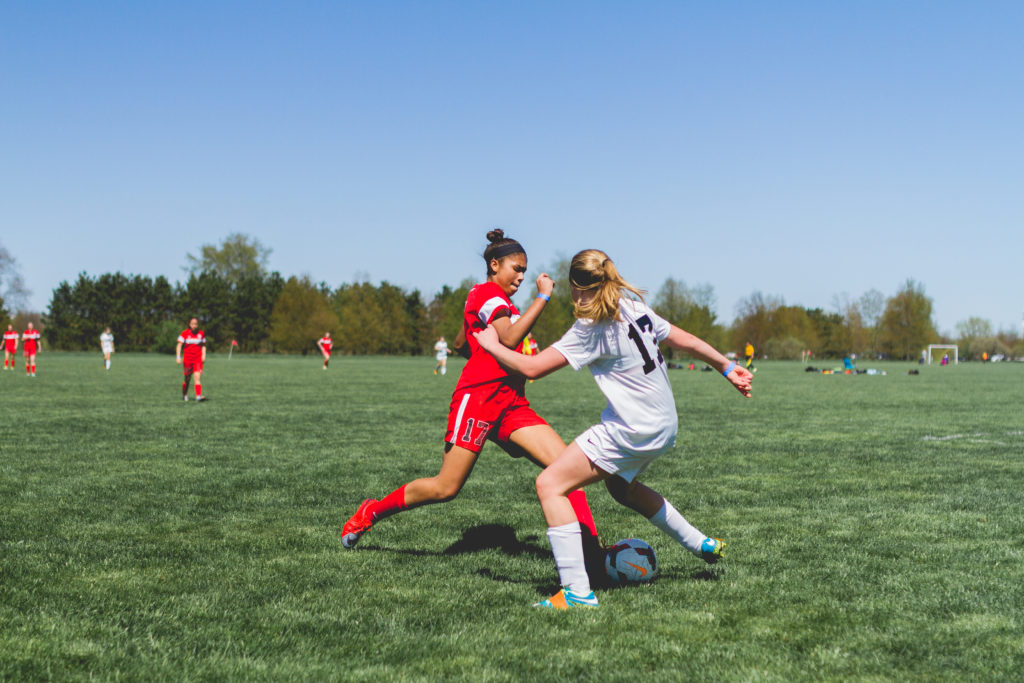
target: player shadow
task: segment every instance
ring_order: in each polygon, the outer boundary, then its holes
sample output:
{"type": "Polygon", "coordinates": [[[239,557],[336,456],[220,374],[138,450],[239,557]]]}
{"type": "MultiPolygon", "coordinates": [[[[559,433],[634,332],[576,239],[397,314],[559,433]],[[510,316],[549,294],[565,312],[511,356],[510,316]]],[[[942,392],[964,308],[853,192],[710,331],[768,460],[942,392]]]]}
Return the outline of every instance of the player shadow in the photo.
{"type": "Polygon", "coordinates": [[[462,538],[443,551],[441,555],[456,555],[477,552],[482,550],[497,549],[510,556],[517,556],[525,554],[541,558],[547,558],[551,556],[548,550],[528,541],[533,539],[521,541],[517,537],[514,529],[508,525],[494,524],[488,524],[470,528],[463,532],[462,538]]]}
{"type": "Polygon", "coordinates": [[[533,543],[534,537],[528,537],[522,541],[518,539],[514,530],[511,526],[499,524],[487,524],[469,528],[464,531],[461,538],[442,551],[402,548],[391,548],[370,544],[361,545],[356,550],[372,550],[416,556],[451,556],[474,553],[486,550],[497,549],[510,556],[528,555],[540,558],[550,558],[550,553],[547,549],[533,543]]]}

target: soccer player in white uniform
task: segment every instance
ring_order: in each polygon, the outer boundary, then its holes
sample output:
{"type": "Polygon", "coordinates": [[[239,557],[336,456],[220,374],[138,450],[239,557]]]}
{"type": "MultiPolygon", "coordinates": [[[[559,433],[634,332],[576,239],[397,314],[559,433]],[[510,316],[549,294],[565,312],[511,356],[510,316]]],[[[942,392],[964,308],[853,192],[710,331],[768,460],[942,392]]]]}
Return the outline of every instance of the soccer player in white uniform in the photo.
{"type": "Polygon", "coordinates": [[[114,353],[114,337],[109,327],[107,327],[99,337],[105,364],[105,369],[109,371],[111,362],[111,354],[114,353]]]}
{"type": "Polygon", "coordinates": [[[702,340],[660,318],[642,301],[642,292],[625,281],[604,252],[592,249],[580,252],[571,260],[570,285],[577,320],[562,338],[536,356],[525,356],[502,346],[490,327],[476,335],[478,342],[504,366],[529,378],[541,377],[569,364],[577,371],[587,365],[608,401],[601,423],[586,430],[537,477],[536,489],[548,526],[548,535],[563,588],[554,596],[534,606],[562,609],[597,606],[584,565],[579,524],[565,496],[571,490],[602,480],[615,501],[639,512],[657,527],[709,564],[718,560],[726,543],[697,531],[664,497],[635,479],[650,463],[674,445],[678,428],[677,409],[658,342],[665,342],[717,368],[742,395],[750,397],[752,374],[724,356],[702,340]],[[641,298],[637,301],[626,296],[627,291],[641,298]]]}
{"type": "Polygon", "coordinates": [[[442,376],[446,374],[446,364],[449,353],[448,345],[444,337],[440,336],[434,346],[436,363],[434,371],[434,375],[437,375],[439,371],[442,376]]]}

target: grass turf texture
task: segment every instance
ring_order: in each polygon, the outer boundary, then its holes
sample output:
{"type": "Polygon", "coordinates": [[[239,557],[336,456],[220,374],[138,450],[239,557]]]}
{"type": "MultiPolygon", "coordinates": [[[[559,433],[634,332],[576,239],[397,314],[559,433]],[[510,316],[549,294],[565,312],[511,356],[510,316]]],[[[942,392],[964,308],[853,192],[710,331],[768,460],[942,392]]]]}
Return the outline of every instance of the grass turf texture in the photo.
{"type": "MultiPolygon", "coordinates": [[[[419,509],[379,523],[352,552],[340,548],[339,528],[364,496],[380,497],[408,479],[436,473],[447,406],[461,361],[444,378],[432,376],[433,358],[336,358],[324,373],[317,357],[210,357],[203,384],[209,403],[181,402],[179,370],[168,356],[118,354],[106,373],[99,354],[46,353],[34,379],[20,371],[0,374],[5,406],[0,441],[0,679],[469,680],[566,679],[1007,679],[1024,672],[1023,366],[968,364],[907,375],[910,364],[879,364],[887,376],[812,375],[795,363],[759,363],[754,400],[744,400],[715,373],[670,370],[681,415],[680,444],[643,477],[704,532],[728,540],[727,559],[709,569],[597,487],[589,495],[604,541],[635,535],[658,551],[662,575],[654,585],[599,591],[600,609],[553,613],[529,607],[558,588],[532,483],[538,469],[488,446],[461,495],[450,504],[419,509]]],[[[531,402],[569,440],[597,419],[604,402],[588,374],[564,371],[528,386],[531,402]]]]}

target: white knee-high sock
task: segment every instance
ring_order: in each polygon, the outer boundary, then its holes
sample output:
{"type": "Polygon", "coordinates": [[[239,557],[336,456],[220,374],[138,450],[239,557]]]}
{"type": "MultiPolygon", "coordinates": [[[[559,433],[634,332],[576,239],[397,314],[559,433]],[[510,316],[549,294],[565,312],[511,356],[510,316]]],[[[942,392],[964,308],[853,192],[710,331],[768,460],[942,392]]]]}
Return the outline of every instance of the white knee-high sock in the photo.
{"type": "Polygon", "coordinates": [[[706,536],[690,524],[672,505],[669,501],[665,500],[663,507],[649,519],[650,522],[696,555],[700,556],[700,547],[706,536]]]}
{"type": "Polygon", "coordinates": [[[553,553],[559,575],[561,585],[580,595],[588,595],[591,591],[589,578],[586,572],[582,543],[581,528],[579,522],[548,528],[547,534],[553,553]]]}

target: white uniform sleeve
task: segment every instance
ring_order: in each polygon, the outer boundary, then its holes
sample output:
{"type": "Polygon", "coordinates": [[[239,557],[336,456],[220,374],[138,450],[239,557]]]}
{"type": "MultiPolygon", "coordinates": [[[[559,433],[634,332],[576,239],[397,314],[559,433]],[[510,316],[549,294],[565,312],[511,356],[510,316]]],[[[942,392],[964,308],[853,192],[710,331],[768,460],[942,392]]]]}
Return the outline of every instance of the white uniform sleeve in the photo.
{"type": "Polygon", "coordinates": [[[569,330],[557,341],[552,346],[562,354],[573,369],[577,371],[593,362],[600,354],[600,336],[592,323],[577,320],[569,330]]]}
{"type": "Polygon", "coordinates": [[[663,341],[669,336],[671,328],[671,324],[656,314],[649,306],[647,314],[652,321],[655,335],[658,341],[663,341]]]}

